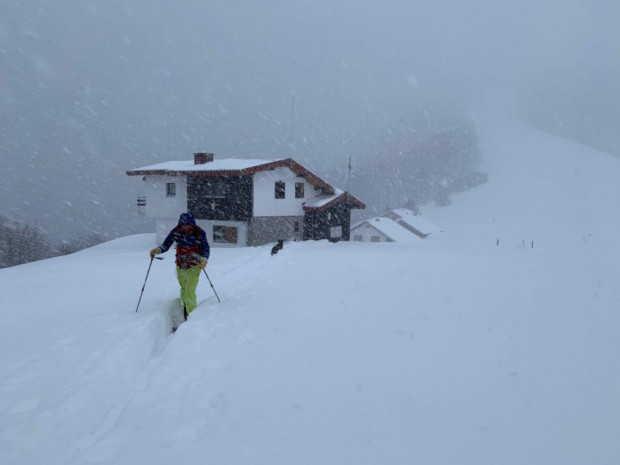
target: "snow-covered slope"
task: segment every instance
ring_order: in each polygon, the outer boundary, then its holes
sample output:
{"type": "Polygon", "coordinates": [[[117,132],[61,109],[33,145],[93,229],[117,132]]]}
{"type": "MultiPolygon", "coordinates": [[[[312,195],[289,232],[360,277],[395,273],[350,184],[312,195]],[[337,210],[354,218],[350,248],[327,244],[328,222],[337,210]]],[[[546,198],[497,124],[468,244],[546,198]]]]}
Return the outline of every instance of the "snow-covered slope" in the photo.
{"type": "Polygon", "coordinates": [[[488,184],[457,197],[450,207],[422,212],[446,232],[415,244],[291,243],[273,258],[268,247],[214,250],[207,271],[223,303],[218,303],[204,275],[199,287],[200,306],[171,337],[169,309],[179,309],[172,254],[153,264],[138,314],[135,308],[148,266],[154,235],[130,236],[72,255],[0,271],[0,464],[42,464],[313,464],[620,464],[620,366],[620,273],[617,234],[620,224],[620,159],[520,126],[504,113],[504,103],[479,116],[488,184]]]}

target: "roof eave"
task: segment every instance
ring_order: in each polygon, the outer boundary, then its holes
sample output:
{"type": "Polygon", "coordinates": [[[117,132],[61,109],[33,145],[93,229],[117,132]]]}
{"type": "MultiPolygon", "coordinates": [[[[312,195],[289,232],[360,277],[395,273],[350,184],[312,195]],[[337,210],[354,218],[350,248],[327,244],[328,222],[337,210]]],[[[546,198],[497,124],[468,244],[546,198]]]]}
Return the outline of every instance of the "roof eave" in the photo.
{"type": "Polygon", "coordinates": [[[322,189],[328,194],[333,195],[336,191],[334,187],[330,185],[319,177],[290,158],[283,160],[283,166],[287,165],[295,174],[302,174],[307,181],[316,188],[322,189]]]}
{"type": "Polygon", "coordinates": [[[262,170],[243,169],[237,170],[215,170],[211,171],[201,170],[163,170],[136,170],[126,171],[126,175],[133,176],[139,175],[144,176],[177,176],[200,177],[231,177],[249,175],[262,170]]]}
{"type": "Polygon", "coordinates": [[[157,175],[172,175],[170,174],[169,174],[169,170],[143,170],[137,169],[139,170],[129,170],[125,172],[129,176],[136,176],[157,175]]]}

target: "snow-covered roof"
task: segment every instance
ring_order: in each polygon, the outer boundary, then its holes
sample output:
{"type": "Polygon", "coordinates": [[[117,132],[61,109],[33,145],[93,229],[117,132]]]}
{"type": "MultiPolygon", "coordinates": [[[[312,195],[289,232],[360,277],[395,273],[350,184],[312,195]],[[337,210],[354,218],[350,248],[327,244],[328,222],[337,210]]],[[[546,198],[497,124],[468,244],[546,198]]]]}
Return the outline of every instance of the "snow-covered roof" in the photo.
{"type": "Polygon", "coordinates": [[[221,159],[198,163],[194,160],[176,161],[170,161],[131,170],[125,171],[128,176],[207,176],[211,177],[222,176],[244,176],[281,167],[285,167],[297,174],[303,176],[305,180],[316,188],[322,191],[320,195],[304,203],[304,209],[310,211],[323,211],[340,202],[349,201],[351,208],[365,208],[365,204],[351,194],[335,188],[301,165],[290,158],[272,160],[254,159],[221,159]]]}
{"type": "Polygon", "coordinates": [[[397,221],[400,220],[425,235],[443,231],[441,228],[425,218],[408,209],[402,208],[397,208],[383,216],[386,216],[397,221]],[[388,214],[393,212],[393,215],[388,214]]]}
{"type": "Polygon", "coordinates": [[[330,195],[318,195],[307,200],[303,205],[304,211],[323,211],[338,203],[345,201],[349,202],[351,208],[365,208],[365,205],[358,199],[352,195],[339,189],[335,188],[334,190],[334,194],[330,195]]]}
{"type": "Polygon", "coordinates": [[[301,175],[312,185],[328,194],[334,194],[335,188],[330,185],[312,172],[290,158],[270,160],[258,159],[220,159],[199,163],[194,160],[176,161],[170,161],[126,171],[127,175],[148,175],[155,176],[159,175],[170,176],[206,176],[210,177],[225,176],[244,176],[281,167],[285,167],[297,174],[301,175]]]}
{"type": "Polygon", "coordinates": [[[195,164],[194,160],[170,161],[164,162],[128,171],[127,174],[132,175],[138,172],[158,172],[162,171],[180,173],[189,173],[199,171],[237,171],[260,167],[264,165],[269,165],[286,159],[275,159],[271,160],[259,159],[219,159],[211,162],[200,164],[195,164]]]}
{"type": "Polygon", "coordinates": [[[408,243],[420,241],[420,238],[397,223],[393,220],[383,217],[376,217],[362,222],[355,226],[354,229],[360,228],[367,224],[376,229],[394,241],[397,242],[408,243]]]}
{"type": "Polygon", "coordinates": [[[334,190],[334,194],[328,196],[322,195],[318,195],[307,200],[304,204],[305,207],[319,209],[323,207],[330,202],[345,193],[341,190],[336,188],[334,190]]]}

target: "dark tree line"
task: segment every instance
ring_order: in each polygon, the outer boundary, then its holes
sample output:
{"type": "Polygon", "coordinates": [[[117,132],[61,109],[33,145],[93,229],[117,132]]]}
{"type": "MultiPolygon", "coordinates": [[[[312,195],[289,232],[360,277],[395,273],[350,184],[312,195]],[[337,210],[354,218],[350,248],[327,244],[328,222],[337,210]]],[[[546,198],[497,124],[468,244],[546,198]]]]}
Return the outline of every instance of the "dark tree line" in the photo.
{"type": "Polygon", "coordinates": [[[408,201],[418,204],[425,204],[433,202],[439,205],[449,205],[451,194],[470,189],[486,181],[486,176],[477,170],[478,144],[476,135],[472,127],[454,127],[445,129],[411,145],[407,150],[390,156],[390,162],[399,166],[399,175],[408,201]]]}
{"type": "Polygon", "coordinates": [[[62,255],[67,255],[103,242],[99,236],[93,235],[53,244],[44,232],[32,225],[11,221],[4,217],[0,216],[0,269],[62,255]]]}
{"type": "Polygon", "coordinates": [[[373,159],[366,161],[355,175],[355,184],[362,187],[369,209],[367,213],[376,214],[393,208],[404,207],[416,210],[418,206],[433,203],[440,206],[448,205],[452,194],[468,190],[487,181],[487,175],[479,170],[480,154],[478,137],[473,121],[464,114],[452,111],[438,110],[433,111],[433,106],[413,110],[396,125],[388,130],[373,159]]]}

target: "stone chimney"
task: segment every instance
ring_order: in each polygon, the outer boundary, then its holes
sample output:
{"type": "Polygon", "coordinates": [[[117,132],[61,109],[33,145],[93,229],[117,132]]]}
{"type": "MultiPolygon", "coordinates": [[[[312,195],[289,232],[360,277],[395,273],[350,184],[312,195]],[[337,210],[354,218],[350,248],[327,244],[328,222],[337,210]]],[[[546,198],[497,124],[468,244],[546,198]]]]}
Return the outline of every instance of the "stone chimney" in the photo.
{"type": "Polygon", "coordinates": [[[195,153],[194,154],[194,164],[196,165],[205,164],[211,162],[213,162],[214,158],[214,154],[212,153],[201,152],[197,152],[195,153]]]}

